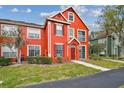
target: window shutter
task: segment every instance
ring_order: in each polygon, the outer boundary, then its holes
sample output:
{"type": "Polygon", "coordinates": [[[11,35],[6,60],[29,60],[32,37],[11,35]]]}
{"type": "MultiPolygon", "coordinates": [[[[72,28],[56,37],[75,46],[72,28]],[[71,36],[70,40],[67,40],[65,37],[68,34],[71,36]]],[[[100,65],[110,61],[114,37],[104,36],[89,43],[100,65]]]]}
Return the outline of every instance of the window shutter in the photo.
{"type": "Polygon", "coordinates": [[[65,45],[63,45],[63,58],[64,56],[64,50],[65,52],[64,47],[65,45]]]}
{"type": "Polygon", "coordinates": [[[54,22],[54,33],[56,36],[56,24],[54,22]]]}
{"type": "Polygon", "coordinates": [[[56,45],[54,43],[54,55],[56,58],[56,45]]]}
{"type": "Polygon", "coordinates": [[[65,33],[64,26],[65,28],[64,24],[62,28],[63,34],[64,36],[65,33]]]}

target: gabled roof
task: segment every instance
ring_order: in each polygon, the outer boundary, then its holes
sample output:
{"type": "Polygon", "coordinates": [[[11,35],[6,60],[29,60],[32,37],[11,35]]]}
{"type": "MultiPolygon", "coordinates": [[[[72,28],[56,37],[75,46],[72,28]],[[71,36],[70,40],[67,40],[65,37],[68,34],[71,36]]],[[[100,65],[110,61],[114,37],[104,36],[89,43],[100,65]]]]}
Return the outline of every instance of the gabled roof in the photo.
{"type": "MultiPolygon", "coordinates": [[[[90,35],[90,40],[92,41],[104,38],[108,37],[107,36],[107,35],[106,31],[98,31],[100,32],[95,32],[95,37],[93,38],[92,39],[90,35]]],[[[115,33],[110,31],[108,32],[108,36],[109,36],[113,33],[115,33]]]]}
{"type": "Polygon", "coordinates": [[[45,26],[43,25],[32,23],[25,22],[23,21],[19,21],[7,19],[0,19],[0,23],[8,24],[19,25],[27,26],[31,27],[42,28],[45,26]]]}
{"type": "Polygon", "coordinates": [[[82,22],[88,30],[89,30],[88,26],[87,26],[80,16],[78,14],[73,7],[70,7],[66,8],[66,9],[62,11],[62,13],[69,9],[72,9],[82,22]]]}
{"type": "Polygon", "coordinates": [[[88,30],[89,30],[88,26],[87,26],[78,14],[74,9],[73,7],[69,7],[67,8],[62,11],[60,11],[49,17],[50,18],[54,17],[55,16],[60,13],[61,13],[61,14],[65,19],[66,20],[68,21],[62,13],[69,9],[72,9],[82,22],[88,30]]]}
{"type": "Polygon", "coordinates": [[[61,12],[57,12],[57,13],[49,17],[50,18],[52,18],[59,14],[63,17],[66,22],[69,22],[61,12]]]}
{"type": "Polygon", "coordinates": [[[52,18],[47,18],[47,20],[49,20],[62,23],[67,24],[71,24],[68,22],[59,20],[52,18]]]}
{"type": "Polygon", "coordinates": [[[76,40],[80,45],[80,43],[77,38],[73,37],[70,41],[69,39],[68,45],[69,44],[74,40],[76,40]]]}

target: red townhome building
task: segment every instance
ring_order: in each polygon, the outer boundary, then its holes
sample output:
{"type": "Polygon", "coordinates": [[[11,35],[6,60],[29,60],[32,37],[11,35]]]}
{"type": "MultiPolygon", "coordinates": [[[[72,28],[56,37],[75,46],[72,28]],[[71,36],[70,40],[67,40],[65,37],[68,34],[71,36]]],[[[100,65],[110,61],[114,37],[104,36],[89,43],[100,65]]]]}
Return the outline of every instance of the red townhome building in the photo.
{"type": "MultiPolygon", "coordinates": [[[[4,29],[7,31],[13,31],[14,29],[21,28],[21,32],[22,31],[25,33],[24,38],[27,42],[21,49],[21,56],[22,54],[25,58],[28,56],[46,56],[51,57],[54,62],[55,60],[55,58],[58,57],[62,57],[64,61],[65,60],[73,60],[88,59],[88,48],[89,44],[88,37],[89,29],[80,17],[72,7],[70,7],[62,11],[57,13],[53,15],[46,19],[45,24],[43,25],[36,24],[19,21],[10,20],[6,19],[0,19],[0,29],[1,33],[3,28],[4,29]]],[[[0,50],[0,56],[2,57],[6,57],[15,58],[17,55],[18,50],[13,48],[12,47],[13,51],[11,51],[8,47],[4,46],[2,47],[1,45],[0,50]]]]}

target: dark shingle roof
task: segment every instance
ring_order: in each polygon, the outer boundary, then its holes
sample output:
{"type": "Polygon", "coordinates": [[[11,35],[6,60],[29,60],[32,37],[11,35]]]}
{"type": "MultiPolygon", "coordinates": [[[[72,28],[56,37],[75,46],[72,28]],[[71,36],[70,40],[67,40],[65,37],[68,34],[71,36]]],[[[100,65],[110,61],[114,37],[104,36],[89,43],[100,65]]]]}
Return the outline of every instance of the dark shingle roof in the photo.
{"type": "Polygon", "coordinates": [[[12,20],[8,19],[0,19],[0,23],[10,24],[17,25],[29,26],[30,27],[43,28],[44,26],[45,25],[35,24],[37,23],[32,23],[21,21],[12,20]]]}
{"type": "MultiPolygon", "coordinates": [[[[107,35],[106,31],[100,31],[95,33],[95,37],[94,38],[90,38],[91,41],[99,39],[106,38],[107,36],[107,35]]],[[[109,32],[108,35],[111,35],[112,33],[113,32],[109,32]]]]}

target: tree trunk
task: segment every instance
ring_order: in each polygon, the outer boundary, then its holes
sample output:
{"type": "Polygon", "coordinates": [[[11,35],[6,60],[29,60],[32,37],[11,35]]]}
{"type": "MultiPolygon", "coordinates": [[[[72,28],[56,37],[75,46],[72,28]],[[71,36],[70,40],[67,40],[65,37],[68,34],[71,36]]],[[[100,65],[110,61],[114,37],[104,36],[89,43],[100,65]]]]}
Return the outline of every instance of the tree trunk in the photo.
{"type": "Polygon", "coordinates": [[[108,58],[108,36],[107,34],[106,46],[106,55],[108,58]]]}
{"type": "Polygon", "coordinates": [[[20,49],[18,49],[19,51],[18,52],[17,63],[21,64],[21,53],[20,49]]]}

